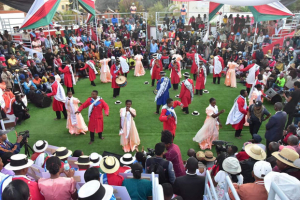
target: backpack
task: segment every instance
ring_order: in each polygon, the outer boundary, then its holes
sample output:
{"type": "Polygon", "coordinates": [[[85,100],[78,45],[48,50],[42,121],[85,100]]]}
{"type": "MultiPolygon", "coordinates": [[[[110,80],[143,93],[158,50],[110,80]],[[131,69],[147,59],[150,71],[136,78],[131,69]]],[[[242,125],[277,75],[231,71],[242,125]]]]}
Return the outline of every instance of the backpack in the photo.
{"type": "Polygon", "coordinates": [[[165,183],[169,181],[166,180],[164,168],[158,163],[156,162],[152,164],[151,164],[149,168],[150,175],[153,171],[155,173],[153,174],[158,174],[159,176],[159,184],[165,183]]]}

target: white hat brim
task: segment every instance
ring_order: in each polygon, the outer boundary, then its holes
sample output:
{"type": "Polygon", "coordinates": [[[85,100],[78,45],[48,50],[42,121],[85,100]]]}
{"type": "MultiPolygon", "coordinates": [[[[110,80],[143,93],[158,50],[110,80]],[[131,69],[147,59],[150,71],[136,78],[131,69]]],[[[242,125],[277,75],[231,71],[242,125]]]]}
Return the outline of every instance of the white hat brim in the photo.
{"type": "Polygon", "coordinates": [[[122,104],[122,102],[117,103],[119,102],[115,102],[116,106],[118,104],[122,104]]]}
{"type": "Polygon", "coordinates": [[[44,148],[40,150],[36,149],[36,145],[34,144],[33,148],[34,152],[41,153],[45,151],[48,147],[48,143],[49,142],[45,141],[46,144],[44,148]]]}
{"type": "Polygon", "coordinates": [[[111,174],[117,171],[118,171],[118,170],[120,166],[120,164],[117,159],[115,158],[117,160],[116,163],[116,164],[114,168],[110,169],[105,168],[104,164],[102,163],[104,163],[104,159],[101,159],[100,163],[100,167],[103,172],[106,173],[111,174]]]}
{"type": "MultiPolygon", "coordinates": [[[[68,153],[64,156],[57,156],[59,159],[64,159],[68,157],[72,154],[72,151],[70,150],[68,150],[68,153]]],[[[56,154],[55,152],[53,155],[56,156],[56,154]]]]}
{"type": "Polygon", "coordinates": [[[34,162],[30,159],[28,159],[28,163],[25,165],[14,167],[16,166],[11,166],[9,162],[4,168],[8,170],[13,170],[11,171],[15,170],[19,170],[27,168],[31,166],[31,164],[32,166],[34,162]]]}
{"type": "Polygon", "coordinates": [[[133,163],[136,159],[135,156],[134,158],[133,156],[131,161],[125,161],[124,162],[123,157],[121,157],[120,160],[121,163],[127,165],[129,165],[133,163]]]}
{"type": "Polygon", "coordinates": [[[111,198],[113,194],[113,187],[109,185],[105,184],[102,184],[102,185],[105,189],[105,194],[103,198],[101,199],[106,200],[112,199],[111,198]]]}
{"type": "Polygon", "coordinates": [[[192,115],[196,116],[200,115],[199,111],[197,114],[192,113],[192,115]]]}

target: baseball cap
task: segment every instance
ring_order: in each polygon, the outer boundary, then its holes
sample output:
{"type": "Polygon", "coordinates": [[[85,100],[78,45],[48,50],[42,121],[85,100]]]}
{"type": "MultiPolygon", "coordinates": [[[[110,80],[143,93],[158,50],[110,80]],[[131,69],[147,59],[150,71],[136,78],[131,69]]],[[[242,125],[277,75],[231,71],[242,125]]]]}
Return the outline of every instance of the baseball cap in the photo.
{"type": "Polygon", "coordinates": [[[258,107],[262,106],[262,102],[260,101],[256,101],[255,104],[256,107],[258,107]]]}
{"type": "Polygon", "coordinates": [[[265,161],[258,161],[254,164],[253,171],[255,176],[261,179],[265,179],[264,178],[268,173],[272,171],[272,168],[270,163],[265,161]]]}

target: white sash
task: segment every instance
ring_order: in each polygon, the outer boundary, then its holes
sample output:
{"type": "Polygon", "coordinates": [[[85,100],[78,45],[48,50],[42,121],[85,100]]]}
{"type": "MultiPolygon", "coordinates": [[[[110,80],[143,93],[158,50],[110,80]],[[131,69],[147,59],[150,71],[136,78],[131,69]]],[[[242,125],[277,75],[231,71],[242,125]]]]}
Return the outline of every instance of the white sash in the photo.
{"type": "Polygon", "coordinates": [[[169,81],[169,78],[165,77],[164,76],[161,80],[163,79],[163,82],[160,84],[160,88],[157,93],[155,99],[156,102],[158,98],[162,96],[167,89],[169,81]]]}
{"type": "Polygon", "coordinates": [[[127,73],[129,70],[129,66],[127,62],[126,63],[126,59],[125,59],[121,56],[120,58],[119,56],[120,63],[122,70],[123,73],[127,73]]]}
{"type": "Polygon", "coordinates": [[[244,99],[245,101],[243,109],[244,107],[245,111],[247,107],[247,103],[245,97],[244,97],[240,95],[236,100],[227,118],[226,125],[228,124],[232,124],[231,125],[237,124],[244,118],[244,114],[239,111],[238,106],[237,99],[240,97],[244,99]]]}
{"type": "Polygon", "coordinates": [[[193,101],[194,94],[193,93],[193,85],[187,80],[189,79],[187,79],[183,82],[185,86],[190,92],[191,96],[191,100],[193,101]]]}
{"type": "Polygon", "coordinates": [[[57,92],[55,96],[54,97],[56,100],[61,102],[65,103],[66,98],[64,90],[61,84],[57,81],[53,82],[52,84],[54,84],[56,82],[57,84],[57,92]]]}
{"type": "Polygon", "coordinates": [[[70,98],[70,100],[67,96],[65,104],[66,109],[69,109],[70,111],[70,117],[72,125],[73,125],[77,124],[77,120],[75,112],[76,112],[74,106],[73,101],[73,97],[70,98]],[[68,99],[70,103],[70,108],[68,108],[68,99]]]}
{"type": "Polygon", "coordinates": [[[163,106],[162,109],[165,109],[172,113],[174,118],[175,118],[175,124],[177,124],[177,116],[175,111],[173,107],[168,107],[167,104],[163,106]]]}
{"type": "Polygon", "coordinates": [[[93,70],[95,74],[99,74],[98,73],[93,63],[89,60],[89,61],[86,62],[86,64],[88,64],[93,70]]]}
{"type": "Polygon", "coordinates": [[[25,82],[25,83],[30,90],[30,88],[31,84],[32,86],[32,81],[29,81],[29,83],[25,82]]]}
{"type": "Polygon", "coordinates": [[[206,84],[206,80],[207,76],[206,67],[203,65],[202,65],[198,67],[199,75],[200,73],[200,68],[202,68],[205,78],[204,84],[206,84]]]}
{"type": "Polygon", "coordinates": [[[93,100],[95,101],[89,106],[88,115],[88,119],[90,119],[90,116],[94,108],[94,105],[99,101],[102,99],[99,95],[96,100],[92,99],[93,100]]]}
{"type": "Polygon", "coordinates": [[[152,72],[155,64],[156,59],[153,58],[152,62],[152,66],[150,72],[151,77],[152,76],[152,72]]]}
{"type": "Polygon", "coordinates": [[[128,138],[131,127],[131,113],[126,111],[126,107],[124,108],[122,108],[121,111],[121,126],[123,131],[124,127],[124,123],[126,119],[128,121],[126,121],[127,123],[127,128],[126,139],[128,138]]]}
{"type": "Polygon", "coordinates": [[[67,65],[67,67],[68,67],[72,77],[72,81],[73,85],[76,85],[76,82],[74,76],[73,70],[71,65],[67,65]]]}
{"type": "Polygon", "coordinates": [[[214,74],[218,74],[221,73],[222,69],[222,65],[220,61],[219,60],[219,56],[215,56],[214,59],[214,74]]]}
{"type": "Polygon", "coordinates": [[[255,77],[255,73],[258,69],[259,71],[259,67],[256,63],[249,71],[249,73],[246,79],[246,82],[249,84],[254,84],[256,80],[255,77]]]}

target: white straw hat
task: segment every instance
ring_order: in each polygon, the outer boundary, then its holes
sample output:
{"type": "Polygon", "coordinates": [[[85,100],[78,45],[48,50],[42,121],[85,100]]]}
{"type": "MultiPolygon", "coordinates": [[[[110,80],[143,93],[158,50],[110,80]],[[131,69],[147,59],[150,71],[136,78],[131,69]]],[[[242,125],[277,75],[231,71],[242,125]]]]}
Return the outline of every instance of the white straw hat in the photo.
{"type": "Polygon", "coordinates": [[[129,165],[133,163],[133,162],[137,159],[130,154],[131,153],[127,153],[125,154],[120,158],[120,162],[125,165],[129,165]]]}
{"type": "Polygon", "coordinates": [[[4,168],[8,170],[19,170],[24,169],[30,167],[33,163],[33,162],[30,158],[29,160],[25,154],[15,154],[10,157],[10,163],[7,164],[4,168]]]}
{"type": "Polygon", "coordinates": [[[102,158],[102,156],[97,153],[93,152],[95,153],[91,153],[91,156],[90,154],[89,158],[92,163],[91,166],[95,167],[96,166],[100,166],[100,162],[102,158]]]}
{"type": "Polygon", "coordinates": [[[264,160],[266,158],[266,154],[264,150],[259,146],[256,144],[247,144],[249,145],[245,146],[245,150],[248,155],[252,158],[256,160],[264,160]]]}
{"type": "Polygon", "coordinates": [[[86,183],[79,189],[78,194],[79,199],[86,200],[110,200],[113,194],[113,187],[109,185],[105,184],[101,184],[100,181],[96,180],[93,180],[86,183]]]}
{"type": "Polygon", "coordinates": [[[74,163],[77,165],[91,165],[92,163],[90,160],[89,156],[83,155],[77,158],[79,159],[74,163]]]}
{"type": "Polygon", "coordinates": [[[117,158],[112,156],[106,156],[102,158],[100,162],[100,166],[101,170],[105,173],[111,174],[117,171],[118,171],[118,170],[120,166],[120,164],[117,158]]]}
{"type": "Polygon", "coordinates": [[[44,140],[38,140],[33,146],[34,153],[35,152],[40,153],[45,151],[46,150],[48,146],[48,142],[44,140]]]}
{"type": "Polygon", "coordinates": [[[72,151],[69,150],[65,147],[59,147],[53,155],[58,157],[60,159],[64,159],[68,157],[72,154],[72,151]]]}

